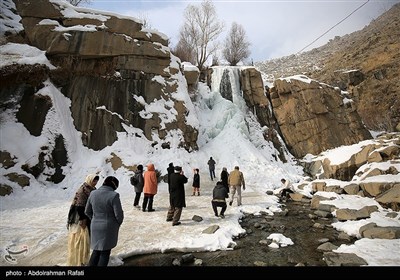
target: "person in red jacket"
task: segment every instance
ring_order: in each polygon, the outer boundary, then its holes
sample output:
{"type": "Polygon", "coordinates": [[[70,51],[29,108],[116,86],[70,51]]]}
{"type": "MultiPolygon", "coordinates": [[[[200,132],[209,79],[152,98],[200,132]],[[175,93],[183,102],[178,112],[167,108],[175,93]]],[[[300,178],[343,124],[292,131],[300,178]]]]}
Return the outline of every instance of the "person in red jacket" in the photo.
{"type": "Polygon", "coordinates": [[[154,164],[151,163],[147,165],[147,170],[144,174],[144,186],[143,190],[144,194],[144,197],[142,205],[142,211],[145,212],[145,211],[152,212],[156,210],[153,207],[153,200],[156,193],[157,195],[158,186],[158,182],[154,164]]]}

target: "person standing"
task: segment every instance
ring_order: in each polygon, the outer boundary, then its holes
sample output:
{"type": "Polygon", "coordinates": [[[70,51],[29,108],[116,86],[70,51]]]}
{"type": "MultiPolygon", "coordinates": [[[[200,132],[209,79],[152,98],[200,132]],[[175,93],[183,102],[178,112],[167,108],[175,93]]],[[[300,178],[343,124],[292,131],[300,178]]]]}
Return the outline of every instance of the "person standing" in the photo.
{"type": "Polygon", "coordinates": [[[175,170],[173,174],[171,174],[171,184],[169,189],[170,197],[170,206],[168,210],[167,217],[166,221],[172,221],[172,226],[176,226],[181,224],[180,219],[183,207],[186,207],[185,198],[185,191],[184,184],[188,182],[188,178],[184,174],[183,169],[179,166],[175,166],[175,170]]]}
{"type": "Polygon", "coordinates": [[[239,166],[235,166],[234,170],[230,173],[228,179],[228,183],[230,186],[231,196],[229,204],[231,206],[233,202],[235,195],[236,191],[237,193],[237,205],[240,206],[242,205],[241,188],[243,185],[243,190],[245,190],[245,183],[243,173],[239,170],[239,166]]]}
{"type": "Polygon", "coordinates": [[[216,217],[218,217],[225,218],[224,214],[227,208],[226,200],[225,199],[229,197],[227,189],[225,187],[221,181],[218,181],[216,185],[213,190],[213,197],[212,202],[211,200],[213,210],[216,217]],[[221,210],[219,216],[218,213],[217,207],[221,207],[221,210]]]}
{"type": "Polygon", "coordinates": [[[89,266],[107,266],[109,261],[111,250],[113,248],[117,245],[119,229],[124,219],[124,213],[121,204],[119,193],[115,192],[119,185],[118,179],[113,176],[108,176],[101,187],[90,194],[85,210],[85,214],[91,219],[91,249],[93,250],[89,261],[89,266]]]}
{"type": "Polygon", "coordinates": [[[229,194],[229,186],[228,181],[229,173],[227,172],[227,168],[225,167],[223,167],[223,171],[222,169],[220,176],[220,179],[223,185],[226,189],[229,194]]]}
{"type": "Polygon", "coordinates": [[[139,202],[141,195],[141,194],[143,191],[144,184],[143,171],[143,165],[138,165],[137,167],[137,171],[135,171],[135,178],[136,184],[134,184],[135,197],[134,201],[133,206],[140,209],[139,202]]]}
{"type": "Polygon", "coordinates": [[[215,166],[216,162],[215,161],[211,156],[207,163],[209,166],[209,171],[211,179],[212,181],[214,177],[215,178],[216,178],[215,173],[215,166]]]}
{"type": "Polygon", "coordinates": [[[86,176],[85,181],[76,192],[69,210],[68,217],[67,227],[69,231],[68,238],[68,249],[67,266],[79,266],[86,265],[88,262],[90,254],[90,219],[85,213],[85,209],[90,193],[96,189],[96,185],[100,178],[95,174],[90,174],[86,176]]]}
{"type": "Polygon", "coordinates": [[[174,173],[174,166],[172,162],[170,163],[169,164],[169,165],[167,169],[168,179],[167,177],[168,181],[168,188],[170,185],[170,175],[174,173]]]}
{"type": "Polygon", "coordinates": [[[156,210],[153,207],[153,200],[156,193],[157,195],[158,187],[158,183],[157,176],[155,170],[154,164],[151,163],[147,165],[147,170],[144,174],[144,197],[142,207],[142,211],[145,212],[147,207],[147,212],[152,212],[156,210]]]}
{"type": "Polygon", "coordinates": [[[193,192],[192,196],[196,196],[195,195],[197,191],[198,196],[200,196],[200,180],[199,169],[197,168],[195,169],[194,170],[194,174],[192,188],[193,186],[193,192]]]}

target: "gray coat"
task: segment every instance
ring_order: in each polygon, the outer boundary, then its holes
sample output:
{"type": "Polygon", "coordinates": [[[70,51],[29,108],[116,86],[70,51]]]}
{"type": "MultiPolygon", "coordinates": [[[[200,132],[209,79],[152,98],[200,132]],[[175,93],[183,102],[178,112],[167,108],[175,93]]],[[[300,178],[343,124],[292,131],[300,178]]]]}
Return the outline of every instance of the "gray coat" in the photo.
{"type": "Polygon", "coordinates": [[[91,192],[85,208],[85,214],[91,219],[91,250],[109,250],[113,248],[117,245],[119,228],[123,221],[124,216],[119,195],[113,188],[105,185],[103,185],[98,189],[91,192]]]}
{"type": "Polygon", "coordinates": [[[144,182],[143,173],[143,171],[139,171],[139,170],[135,172],[135,176],[137,176],[139,182],[138,183],[135,187],[134,185],[134,190],[136,193],[140,193],[143,192],[144,182]],[[138,176],[139,175],[141,176],[138,176]]]}

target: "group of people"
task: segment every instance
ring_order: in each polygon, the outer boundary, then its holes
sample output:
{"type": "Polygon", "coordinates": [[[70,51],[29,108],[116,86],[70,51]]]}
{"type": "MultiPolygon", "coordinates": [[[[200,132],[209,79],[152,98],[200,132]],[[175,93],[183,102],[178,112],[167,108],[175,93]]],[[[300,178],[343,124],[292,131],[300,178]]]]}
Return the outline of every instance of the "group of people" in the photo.
{"type": "Polygon", "coordinates": [[[80,186],[73,199],[68,215],[68,222],[67,226],[69,230],[68,239],[68,252],[67,265],[72,266],[79,266],[83,265],[96,266],[107,266],[109,261],[111,250],[117,245],[119,229],[124,219],[124,214],[119,195],[115,190],[119,187],[119,182],[117,178],[113,176],[106,177],[101,187],[96,189],[97,182],[99,181],[99,176],[95,174],[89,174],[86,178],[84,183],[80,186]],[[90,248],[93,249],[89,259],[90,248]]]}
{"type": "MultiPolygon", "coordinates": [[[[78,189],[73,199],[68,215],[68,254],[67,265],[72,266],[88,265],[93,266],[108,266],[111,250],[117,245],[119,229],[124,219],[124,213],[122,209],[119,193],[115,192],[119,185],[118,179],[113,176],[106,177],[101,187],[95,189],[100,177],[95,174],[89,174],[82,185],[78,189]],[[90,249],[93,250],[90,256],[90,249]]],[[[228,173],[227,168],[223,167],[220,177],[213,190],[212,208],[216,217],[224,218],[227,207],[226,199],[229,199],[229,205],[232,206],[236,193],[238,206],[242,205],[242,187],[245,191],[245,182],[243,173],[239,170],[239,166],[235,166],[233,171],[228,173]],[[220,206],[220,213],[217,212],[220,206]]],[[[173,227],[181,224],[180,219],[183,207],[186,207],[185,192],[185,185],[188,181],[181,166],[175,166],[171,162],[167,168],[169,199],[169,206],[166,221],[171,222],[173,227]]],[[[135,194],[133,206],[140,209],[139,202],[142,191],[144,195],[142,206],[142,211],[154,212],[153,199],[158,189],[158,182],[154,164],[150,163],[144,173],[143,165],[138,165],[131,182],[134,186],[135,194]]],[[[200,195],[200,180],[199,169],[195,168],[193,179],[193,195],[200,195]]],[[[290,182],[284,179],[280,180],[284,186],[282,193],[282,197],[293,191],[290,182]]],[[[211,156],[209,163],[211,180],[215,179],[215,162],[211,156]]]]}
{"type": "Polygon", "coordinates": [[[154,212],[155,210],[153,207],[154,196],[157,194],[158,188],[158,181],[156,172],[154,164],[151,163],[147,165],[147,171],[144,172],[143,165],[138,165],[134,175],[135,180],[131,182],[134,187],[135,195],[133,206],[140,209],[139,202],[142,192],[144,193],[144,196],[141,208],[143,212],[154,212]]]}
{"type": "Polygon", "coordinates": [[[228,174],[226,167],[223,167],[220,175],[220,179],[217,183],[213,190],[212,206],[215,216],[223,218],[225,217],[224,214],[227,208],[226,198],[229,198],[230,193],[229,205],[232,206],[236,193],[237,195],[237,205],[240,206],[242,205],[242,187],[245,191],[245,182],[243,174],[239,169],[239,166],[235,166],[233,171],[228,174]],[[218,215],[218,207],[221,207],[220,213],[218,215]]]}

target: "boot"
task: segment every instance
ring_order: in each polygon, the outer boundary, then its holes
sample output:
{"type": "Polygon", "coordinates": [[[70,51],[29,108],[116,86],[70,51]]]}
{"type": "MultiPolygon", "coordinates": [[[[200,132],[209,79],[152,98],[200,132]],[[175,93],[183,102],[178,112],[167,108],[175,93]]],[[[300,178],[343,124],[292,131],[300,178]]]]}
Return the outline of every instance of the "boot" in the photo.
{"type": "Polygon", "coordinates": [[[200,192],[198,192],[198,196],[200,196],[200,192]]]}
{"type": "Polygon", "coordinates": [[[148,207],[148,212],[152,212],[156,210],[154,209],[153,208],[153,197],[151,197],[149,198],[148,207]]]}

